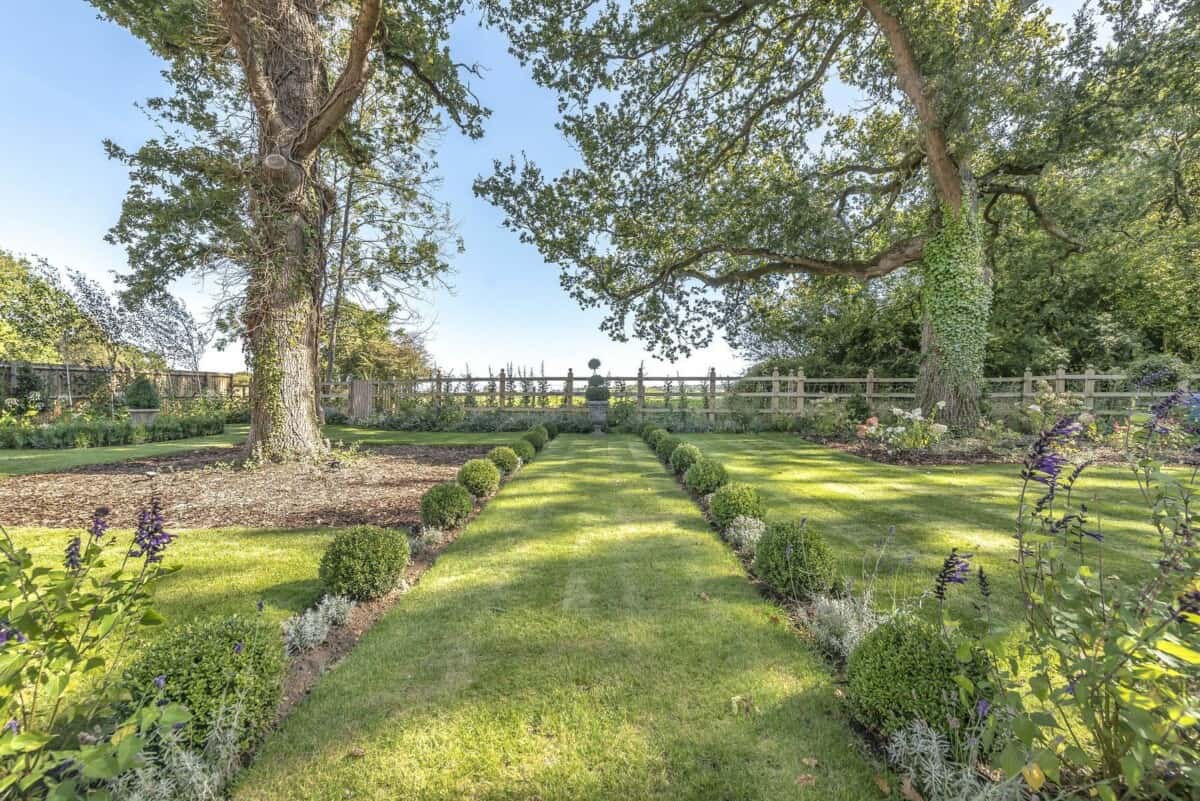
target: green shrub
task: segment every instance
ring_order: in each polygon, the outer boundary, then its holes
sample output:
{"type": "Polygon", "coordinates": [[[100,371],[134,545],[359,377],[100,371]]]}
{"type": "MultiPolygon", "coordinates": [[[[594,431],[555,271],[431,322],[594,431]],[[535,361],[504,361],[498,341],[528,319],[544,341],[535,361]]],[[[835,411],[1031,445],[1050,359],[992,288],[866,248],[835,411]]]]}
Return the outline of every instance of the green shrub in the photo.
{"type": "Polygon", "coordinates": [[[684,475],[687,471],[694,463],[702,458],[702,453],[698,447],[689,443],[684,443],[673,450],[670,459],[670,466],[677,475],[684,475]]]}
{"type": "Polygon", "coordinates": [[[323,554],[319,567],[319,577],[330,594],[348,597],[354,600],[368,600],[384,595],[395,587],[409,562],[410,552],[407,535],[401,531],[373,526],[362,525],[339,532],[323,554]]]}
{"type": "Polygon", "coordinates": [[[547,433],[550,440],[554,439],[558,436],[559,432],[558,424],[552,421],[548,421],[541,426],[547,433]]]}
{"type": "Polygon", "coordinates": [[[899,616],[883,624],[866,635],[850,654],[847,665],[847,692],[854,715],[863,725],[880,732],[891,733],[920,718],[934,729],[945,732],[952,728],[951,717],[963,723],[965,718],[954,676],[964,674],[975,684],[987,677],[985,658],[977,653],[968,664],[956,660],[955,647],[936,627],[910,617],[899,616]]]}
{"type": "Polygon", "coordinates": [[[7,448],[53,449],[138,444],[142,442],[156,442],[219,434],[224,431],[225,423],[224,416],[218,411],[181,415],[159,415],[149,427],[134,427],[128,420],[73,418],[50,425],[34,426],[21,422],[0,424],[0,447],[7,448]]]}
{"type": "Polygon", "coordinates": [[[646,436],[646,442],[650,448],[656,452],[659,441],[663,438],[669,436],[669,432],[661,428],[655,428],[646,436]]]}
{"type": "Polygon", "coordinates": [[[520,439],[510,446],[517,455],[523,462],[527,463],[533,460],[537,451],[532,444],[524,439],[520,439]]]}
{"type": "Polygon", "coordinates": [[[512,448],[505,446],[499,446],[494,448],[487,454],[487,458],[501,471],[506,475],[513,473],[520,466],[520,459],[518,455],[512,448]]]}
{"type": "Polygon", "coordinates": [[[659,438],[658,442],[655,447],[655,452],[658,458],[665,463],[669,463],[670,457],[676,448],[683,444],[679,437],[669,436],[659,438]]]}
{"type": "Polygon", "coordinates": [[[170,628],[163,635],[152,640],[130,667],[126,677],[134,693],[153,694],[161,682],[164,699],[182,704],[191,712],[191,719],[181,734],[191,746],[201,748],[223,705],[238,703],[241,707],[245,724],[243,748],[251,747],[273,721],[281,696],[286,661],[279,626],[259,619],[233,616],[196,621],[170,628]]]}
{"type": "Polygon", "coordinates": [[[766,505],[758,490],[750,485],[739,483],[727,483],[716,490],[710,502],[709,510],[722,532],[733,519],[739,516],[761,519],[766,517],[766,505]]]}
{"type": "Polygon", "coordinates": [[[536,451],[542,450],[548,441],[548,436],[544,429],[533,428],[526,432],[522,435],[522,439],[530,443],[536,451]]]}
{"type": "Polygon", "coordinates": [[[1149,390],[1172,390],[1188,375],[1188,365],[1180,357],[1167,353],[1152,353],[1141,357],[1130,363],[1127,372],[1129,381],[1132,385],[1149,390]]]}
{"type": "Polygon", "coordinates": [[[657,425],[651,422],[645,422],[639,429],[639,434],[643,441],[648,441],[650,433],[657,429],[657,425]]]}
{"type": "Polygon", "coordinates": [[[492,494],[499,488],[500,472],[497,466],[487,459],[471,459],[462,465],[457,475],[458,483],[465,487],[472,495],[482,498],[492,494]]]}
{"type": "Polygon", "coordinates": [[[808,530],[805,521],[783,521],[770,524],[757,545],[754,566],[756,575],[777,593],[788,598],[805,598],[839,587],[840,582],[832,553],[824,539],[815,532],[808,530]]]}
{"type": "Polygon", "coordinates": [[[721,486],[728,482],[728,475],[726,469],[718,462],[702,457],[688,468],[684,476],[684,483],[692,492],[702,496],[714,492],[721,486]]]}
{"type": "Polygon", "coordinates": [[[872,416],[872,409],[867,399],[861,390],[857,390],[847,398],[845,405],[846,412],[850,420],[855,423],[859,423],[866,420],[872,416]]]}
{"type": "Polygon", "coordinates": [[[161,405],[161,399],[153,383],[146,376],[137,376],[123,391],[126,407],[134,409],[158,409],[161,405]]]}
{"type": "MultiPolygon", "coordinates": [[[[471,494],[459,484],[446,482],[433,486],[421,497],[421,520],[425,527],[437,529],[451,529],[463,524],[473,509],[473,500],[471,494]]],[[[528,443],[524,443],[528,448],[533,449],[528,443]]]]}

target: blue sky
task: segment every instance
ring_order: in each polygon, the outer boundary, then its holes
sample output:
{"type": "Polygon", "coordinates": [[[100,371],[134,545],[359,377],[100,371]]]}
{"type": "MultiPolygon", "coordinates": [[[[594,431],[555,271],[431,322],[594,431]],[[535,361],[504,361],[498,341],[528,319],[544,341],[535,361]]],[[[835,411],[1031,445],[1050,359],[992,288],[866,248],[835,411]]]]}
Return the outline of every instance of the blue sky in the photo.
{"type": "MultiPolygon", "coordinates": [[[[154,132],[134,103],[167,90],[159,74],[163,64],[125,30],[97,19],[92,7],[80,0],[46,0],[40,3],[8,4],[0,37],[0,70],[6,116],[0,132],[0,249],[43,256],[59,266],[82,270],[111,285],[111,274],[126,269],[123,249],[104,243],[103,235],[116,219],[128,184],[124,167],[106,159],[101,143],[106,136],[131,149],[154,132]]],[[[554,128],[556,109],[553,95],[539,88],[506,50],[505,38],[467,18],[457,23],[450,46],[458,59],[481,63],[488,71],[472,85],[492,114],[483,139],[474,142],[448,131],[440,147],[442,197],[449,203],[467,250],[454,259],[453,293],[439,293],[428,302],[429,346],[438,364],[460,372],[468,362],[475,373],[510,362],[534,366],[544,361],[548,374],[583,367],[590,356],[598,356],[615,374],[633,371],[644,360],[648,369],[693,374],[711,366],[726,374],[743,364],[722,342],[670,366],[651,360],[638,342],[614,343],[599,331],[600,312],[580,309],[559,287],[557,270],[501,225],[502,214],[470,191],[475,176],[490,172],[492,160],[525,151],[551,175],[572,164],[576,156],[554,128]]],[[[211,303],[203,286],[187,280],[173,287],[199,317],[211,303]]],[[[215,370],[240,370],[244,357],[236,350],[208,353],[202,366],[215,370]]],[[[1062,0],[1053,4],[1062,20],[1078,2],[1062,0]]]]}

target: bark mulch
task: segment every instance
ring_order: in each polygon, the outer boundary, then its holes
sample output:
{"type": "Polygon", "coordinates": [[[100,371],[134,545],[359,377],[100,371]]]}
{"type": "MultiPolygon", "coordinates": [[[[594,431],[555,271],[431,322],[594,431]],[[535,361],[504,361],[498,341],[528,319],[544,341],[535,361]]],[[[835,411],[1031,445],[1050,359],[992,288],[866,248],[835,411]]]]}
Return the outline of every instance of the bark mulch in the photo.
{"type": "Polygon", "coordinates": [[[447,447],[393,446],[363,451],[353,459],[312,464],[268,464],[246,469],[231,461],[229,450],[205,450],[174,456],[81,467],[62,472],[16,476],[0,481],[0,523],[11,526],[83,527],[96,507],[107,506],[114,526],[133,527],[138,509],[154,494],[160,495],[170,525],[177,528],[242,527],[300,528],[370,524],[397,528],[419,522],[419,497],[435,483],[453,480],[463,461],[485,455],[487,447],[447,447]]]}

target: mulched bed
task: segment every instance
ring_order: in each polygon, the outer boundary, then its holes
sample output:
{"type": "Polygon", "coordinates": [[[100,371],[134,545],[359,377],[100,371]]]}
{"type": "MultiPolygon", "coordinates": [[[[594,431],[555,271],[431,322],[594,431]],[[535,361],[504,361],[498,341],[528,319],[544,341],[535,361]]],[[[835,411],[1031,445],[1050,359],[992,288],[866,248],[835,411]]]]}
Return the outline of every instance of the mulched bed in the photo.
{"type": "Polygon", "coordinates": [[[236,527],[300,528],[368,524],[397,527],[419,522],[419,498],[432,484],[453,480],[462,462],[486,454],[488,447],[444,447],[400,446],[365,450],[353,459],[312,464],[268,464],[249,469],[235,465],[228,450],[200,450],[181,455],[81,467],[62,472],[16,476],[0,481],[0,520],[6,525],[79,527],[85,525],[95,507],[110,507],[113,526],[132,527],[138,510],[154,493],[161,497],[169,525],[178,528],[236,527]]]}

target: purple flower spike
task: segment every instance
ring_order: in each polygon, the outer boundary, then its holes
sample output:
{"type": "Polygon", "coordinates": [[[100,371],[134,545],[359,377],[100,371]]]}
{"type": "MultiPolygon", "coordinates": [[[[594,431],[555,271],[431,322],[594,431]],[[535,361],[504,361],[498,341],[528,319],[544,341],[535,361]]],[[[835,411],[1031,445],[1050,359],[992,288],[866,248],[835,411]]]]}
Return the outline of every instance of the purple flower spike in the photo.
{"type": "Polygon", "coordinates": [[[165,675],[157,675],[153,681],[155,686],[159,689],[163,689],[166,683],[166,679],[165,675]]]}
{"type": "Polygon", "coordinates": [[[233,648],[233,652],[238,655],[242,653],[244,649],[244,642],[239,641],[234,644],[233,648]]]}
{"type": "Polygon", "coordinates": [[[984,698],[980,698],[976,704],[975,711],[976,716],[981,720],[985,720],[989,713],[991,706],[990,702],[984,698]]]}
{"type": "Polygon", "coordinates": [[[3,728],[4,731],[8,731],[15,735],[15,734],[19,733],[20,727],[20,723],[16,718],[12,718],[3,728]]]}
{"type": "Polygon", "coordinates": [[[107,517],[111,514],[109,508],[105,507],[99,507],[94,511],[89,528],[89,533],[95,541],[100,541],[109,528],[107,517]]]}
{"type": "Polygon", "coordinates": [[[64,565],[67,570],[73,573],[77,572],[82,568],[81,549],[81,538],[75,535],[68,543],[64,557],[64,565]]]}
{"type": "Polygon", "coordinates": [[[134,536],[134,547],[129,554],[134,557],[145,557],[148,562],[160,562],[164,551],[176,537],[164,530],[165,521],[159,497],[153,496],[149,507],[139,511],[138,526],[134,536]]]}

